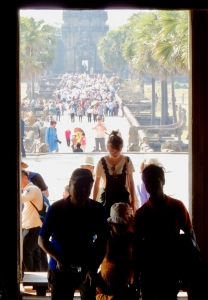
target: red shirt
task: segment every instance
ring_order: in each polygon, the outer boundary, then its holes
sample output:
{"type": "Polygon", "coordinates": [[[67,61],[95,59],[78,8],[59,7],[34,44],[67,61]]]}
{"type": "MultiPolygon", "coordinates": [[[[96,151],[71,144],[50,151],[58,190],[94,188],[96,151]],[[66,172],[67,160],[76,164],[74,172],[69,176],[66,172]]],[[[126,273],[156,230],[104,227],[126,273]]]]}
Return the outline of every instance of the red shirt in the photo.
{"type": "Polygon", "coordinates": [[[65,133],[65,137],[68,141],[70,139],[71,131],[70,130],[66,130],[65,133]]]}

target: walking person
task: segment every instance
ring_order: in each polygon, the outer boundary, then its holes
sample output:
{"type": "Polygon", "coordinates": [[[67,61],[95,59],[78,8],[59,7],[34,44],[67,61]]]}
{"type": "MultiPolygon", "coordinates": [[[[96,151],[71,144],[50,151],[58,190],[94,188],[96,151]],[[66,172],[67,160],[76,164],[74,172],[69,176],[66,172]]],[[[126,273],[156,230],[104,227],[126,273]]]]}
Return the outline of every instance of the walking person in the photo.
{"type": "Polygon", "coordinates": [[[81,106],[80,105],[77,109],[77,114],[79,122],[82,122],[83,112],[83,110],[81,106]]]}
{"type": "Polygon", "coordinates": [[[112,131],[109,135],[107,145],[108,154],[100,159],[97,164],[95,172],[95,180],[93,194],[93,199],[97,199],[97,196],[99,189],[101,181],[102,179],[102,185],[103,191],[101,195],[99,200],[104,206],[106,210],[107,217],[111,216],[110,215],[110,210],[111,206],[115,203],[122,202],[130,204],[134,214],[138,206],[138,201],[136,196],[133,175],[135,171],[133,164],[131,160],[128,156],[121,154],[123,147],[123,139],[118,135],[118,131],[112,131]]]}
{"type": "Polygon", "coordinates": [[[81,148],[83,151],[84,152],[85,152],[86,144],[86,136],[84,132],[82,132],[82,135],[80,140],[81,148]]]}
{"type": "Polygon", "coordinates": [[[88,107],[87,112],[88,122],[91,122],[92,118],[92,115],[93,109],[90,105],[89,108],[88,107]]]}
{"type": "Polygon", "coordinates": [[[182,201],[170,197],[164,194],[165,177],[163,167],[151,164],[142,170],[142,179],[145,185],[146,190],[150,195],[149,200],[136,211],[134,225],[135,233],[135,243],[133,249],[133,258],[135,269],[135,280],[140,280],[142,296],[142,300],[152,300],[156,299],[161,300],[177,300],[177,295],[179,291],[179,287],[178,268],[174,244],[177,237],[181,231],[195,238],[193,227],[188,211],[182,201]]]}
{"type": "Polygon", "coordinates": [[[74,121],[75,123],[75,109],[71,104],[69,111],[70,116],[72,124],[74,121]]]}
{"type": "Polygon", "coordinates": [[[70,129],[67,129],[65,132],[65,136],[66,142],[68,147],[70,147],[70,143],[71,139],[70,141],[71,133],[70,129]]]}
{"type": "Polygon", "coordinates": [[[93,115],[93,121],[96,122],[98,113],[96,105],[94,105],[92,113],[93,115]]]}
{"type": "Polygon", "coordinates": [[[93,183],[93,177],[91,171],[86,169],[79,168],[74,170],[69,180],[70,194],[67,198],[56,201],[49,207],[45,220],[39,233],[38,244],[47,252],[50,257],[48,275],[48,282],[51,293],[52,300],[73,300],[75,290],[79,289],[82,300],[95,300],[96,280],[98,269],[105,255],[108,231],[106,214],[103,206],[99,203],[89,198],[93,183]]]}
{"type": "Polygon", "coordinates": [[[56,121],[60,121],[61,113],[61,111],[60,104],[57,104],[56,107],[56,121]]]}
{"type": "Polygon", "coordinates": [[[55,121],[50,121],[50,128],[49,126],[46,130],[45,139],[46,146],[49,152],[58,152],[59,150],[58,143],[60,143],[60,141],[58,139],[56,126],[57,122],[55,121]]]}
{"type": "Polygon", "coordinates": [[[102,152],[106,152],[105,139],[105,133],[107,130],[107,129],[105,125],[102,121],[102,118],[99,114],[97,117],[97,125],[92,128],[92,130],[95,130],[95,147],[96,147],[95,151],[100,151],[99,147],[100,147],[102,152]]]}

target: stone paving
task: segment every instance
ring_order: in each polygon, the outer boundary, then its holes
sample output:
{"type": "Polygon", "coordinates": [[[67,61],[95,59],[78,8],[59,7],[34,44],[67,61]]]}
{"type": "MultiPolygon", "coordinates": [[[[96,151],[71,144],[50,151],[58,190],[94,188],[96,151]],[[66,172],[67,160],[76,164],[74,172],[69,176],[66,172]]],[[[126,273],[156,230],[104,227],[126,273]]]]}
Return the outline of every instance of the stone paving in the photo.
{"type": "MultiPolygon", "coordinates": [[[[75,168],[80,167],[81,160],[88,154],[93,155],[96,164],[100,157],[104,155],[104,153],[98,152],[92,152],[94,145],[94,135],[91,128],[94,126],[94,122],[88,124],[86,116],[83,119],[83,123],[79,123],[77,118],[76,123],[71,123],[68,115],[65,114],[57,124],[58,137],[62,142],[59,153],[29,154],[22,161],[26,161],[29,166],[28,170],[39,172],[43,177],[48,185],[50,194],[49,199],[52,202],[61,199],[64,186],[68,184],[69,179],[72,172],[75,168]],[[71,149],[67,147],[65,140],[64,132],[68,127],[72,132],[74,128],[79,126],[85,131],[87,139],[86,153],[73,153],[71,149]]],[[[139,172],[139,166],[142,160],[147,157],[157,157],[166,169],[166,183],[164,189],[165,193],[183,201],[188,210],[190,211],[189,206],[189,186],[188,153],[183,152],[179,153],[163,153],[159,152],[151,153],[143,153],[127,152],[129,124],[125,118],[117,117],[106,117],[105,123],[107,126],[107,133],[114,129],[120,129],[124,142],[123,152],[129,155],[133,162],[135,168],[134,179],[136,184],[140,175],[139,172]]]]}

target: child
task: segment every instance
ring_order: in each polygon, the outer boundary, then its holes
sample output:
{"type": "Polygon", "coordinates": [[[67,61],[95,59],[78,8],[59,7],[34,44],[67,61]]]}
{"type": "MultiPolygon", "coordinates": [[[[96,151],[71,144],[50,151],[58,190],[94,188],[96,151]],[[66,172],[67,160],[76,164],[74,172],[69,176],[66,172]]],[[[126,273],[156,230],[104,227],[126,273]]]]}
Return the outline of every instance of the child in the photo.
{"type": "Polygon", "coordinates": [[[129,285],[133,284],[133,274],[132,251],[134,235],[133,230],[133,211],[129,204],[120,202],[112,205],[110,212],[110,217],[108,218],[108,222],[111,228],[108,240],[106,254],[101,265],[101,269],[98,275],[96,300],[107,299],[105,300],[116,299],[123,300],[130,299],[130,290],[129,285]]]}

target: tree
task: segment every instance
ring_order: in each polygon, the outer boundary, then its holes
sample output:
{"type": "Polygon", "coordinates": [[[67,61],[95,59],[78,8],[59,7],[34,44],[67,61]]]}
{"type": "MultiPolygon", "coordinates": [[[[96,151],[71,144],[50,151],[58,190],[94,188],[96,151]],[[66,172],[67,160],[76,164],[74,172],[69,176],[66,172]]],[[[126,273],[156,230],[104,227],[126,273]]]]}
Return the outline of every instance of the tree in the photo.
{"type": "Polygon", "coordinates": [[[50,25],[45,24],[43,20],[36,21],[32,18],[21,17],[20,20],[20,64],[21,80],[31,80],[31,93],[30,98],[33,99],[34,97],[34,77],[41,74],[45,70],[50,66],[51,66],[55,58],[56,50],[56,28],[50,25]]]}
{"type": "Polygon", "coordinates": [[[126,61],[123,56],[122,52],[122,48],[125,42],[126,36],[125,38],[125,33],[122,29],[122,25],[119,29],[115,29],[108,31],[106,35],[103,37],[101,39],[98,46],[98,54],[103,64],[104,68],[105,68],[110,71],[115,72],[116,70],[117,75],[120,76],[121,70],[124,65],[126,65],[126,61]]]}

